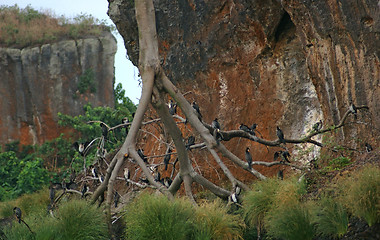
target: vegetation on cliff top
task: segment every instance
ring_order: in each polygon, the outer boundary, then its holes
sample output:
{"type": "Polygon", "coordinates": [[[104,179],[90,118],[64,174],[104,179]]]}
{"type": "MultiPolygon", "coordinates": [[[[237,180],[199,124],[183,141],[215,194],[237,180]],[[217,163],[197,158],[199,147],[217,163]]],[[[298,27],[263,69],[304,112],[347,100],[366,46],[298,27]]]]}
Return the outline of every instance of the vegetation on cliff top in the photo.
{"type": "Polygon", "coordinates": [[[20,48],[38,44],[54,42],[63,39],[76,39],[80,37],[89,35],[98,36],[106,30],[113,31],[115,28],[106,24],[104,20],[99,20],[91,15],[83,14],[70,19],[63,16],[57,17],[52,13],[48,11],[42,12],[36,10],[29,6],[21,10],[17,5],[11,6],[2,6],[0,8],[0,47],[15,47],[20,48]]]}

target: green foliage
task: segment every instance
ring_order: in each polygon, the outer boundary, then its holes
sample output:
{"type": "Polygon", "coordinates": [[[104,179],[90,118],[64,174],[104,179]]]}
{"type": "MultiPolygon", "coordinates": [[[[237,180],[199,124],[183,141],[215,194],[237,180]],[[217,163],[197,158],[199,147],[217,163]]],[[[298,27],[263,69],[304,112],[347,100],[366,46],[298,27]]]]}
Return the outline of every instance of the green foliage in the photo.
{"type": "Polygon", "coordinates": [[[347,232],[348,226],[348,215],[342,204],[338,202],[334,199],[325,195],[316,205],[316,206],[313,210],[313,221],[316,226],[317,233],[325,237],[341,237],[347,232]]]}
{"type": "Polygon", "coordinates": [[[46,213],[46,210],[36,209],[24,218],[24,219],[35,233],[35,235],[31,234],[24,224],[15,224],[10,228],[4,230],[8,240],[31,239],[41,240],[50,239],[64,240],[69,239],[84,239],[88,240],[95,239],[93,240],[109,239],[108,234],[107,227],[103,213],[95,206],[90,205],[84,201],[77,200],[73,200],[62,204],[56,213],[57,215],[54,219],[46,213]]]}
{"type": "Polygon", "coordinates": [[[325,169],[329,171],[334,170],[340,170],[345,167],[351,164],[351,160],[350,159],[346,157],[340,156],[341,157],[333,158],[333,159],[329,161],[328,166],[325,167],[325,169]]]}
{"type": "Polygon", "coordinates": [[[307,204],[302,203],[298,202],[288,202],[285,204],[283,203],[269,211],[265,218],[265,225],[269,235],[272,237],[281,239],[304,240],[309,240],[313,239],[315,232],[311,219],[310,210],[307,204]]]}
{"type": "Polygon", "coordinates": [[[239,215],[228,214],[226,206],[222,204],[220,200],[216,200],[212,202],[206,202],[201,205],[196,209],[195,224],[195,235],[192,239],[223,239],[227,240],[232,239],[241,239],[242,231],[244,224],[240,219],[239,215]]]}
{"type": "Polygon", "coordinates": [[[377,166],[370,165],[357,172],[351,177],[340,181],[338,185],[340,186],[340,198],[342,202],[349,210],[352,214],[356,216],[365,220],[370,227],[376,223],[380,223],[380,168],[377,166]]]}
{"type": "Polygon", "coordinates": [[[249,225],[254,226],[258,226],[262,227],[263,222],[265,214],[270,210],[273,205],[275,195],[279,187],[279,180],[271,178],[266,181],[259,181],[255,182],[252,186],[252,191],[248,191],[243,197],[243,214],[246,221],[249,225]]]}
{"type": "Polygon", "coordinates": [[[190,239],[193,226],[193,222],[192,218],[193,214],[193,209],[190,203],[178,200],[174,201],[170,201],[164,196],[151,196],[147,194],[142,194],[138,199],[128,206],[127,211],[128,213],[125,218],[127,239],[142,239],[161,240],[170,239],[174,240],[181,239],[190,239]]]}
{"type": "Polygon", "coordinates": [[[78,91],[82,94],[86,93],[87,89],[88,90],[92,93],[94,93],[96,92],[95,79],[95,75],[92,69],[86,69],[84,73],[79,77],[78,86],[78,91]]]}

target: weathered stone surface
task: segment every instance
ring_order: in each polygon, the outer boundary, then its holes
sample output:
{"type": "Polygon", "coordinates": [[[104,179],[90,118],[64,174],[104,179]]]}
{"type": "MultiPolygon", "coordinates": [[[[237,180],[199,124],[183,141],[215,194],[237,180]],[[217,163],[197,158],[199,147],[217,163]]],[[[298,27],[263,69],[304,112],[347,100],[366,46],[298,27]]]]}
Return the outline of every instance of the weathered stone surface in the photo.
{"type": "Polygon", "coordinates": [[[19,49],[0,48],[0,95],[1,99],[0,108],[2,113],[0,117],[0,142],[3,144],[10,141],[19,140],[23,144],[30,144],[41,143],[46,140],[59,136],[60,132],[57,122],[57,112],[72,115],[83,113],[83,106],[88,102],[95,106],[113,106],[114,102],[113,86],[114,82],[114,55],[116,51],[116,41],[110,32],[98,37],[75,40],[67,40],[35,47],[19,49]],[[80,94],[78,90],[79,77],[89,68],[94,72],[96,92],[80,94]]]}
{"type": "MultiPolygon", "coordinates": [[[[157,28],[162,63],[169,77],[184,92],[189,92],[186,96],[190,101],[196,100],[204,113],[204,118],[208,123],[217,116],[224,129],[236,129],[240,123],[251,124],[255,122],[259,124],[258,130],[267,139],[276,139],[275,129],[277,124],[283,129],[286,138],[296,138],[310,130],[312,125],[320,119],[327,125],[336,124],[346,111],[351,101],[358,105],[369,105],[370,111],[365,114],[360,113],[358,121],[366,124],[345,127],[340,134],[345,142],[353,147],[363,147],[352,140],[379,141],[380,116],[379,16],[379,6],[375,0],[358,2],[350,1],[273,1],[217,0],[204,1],[198,0],[155,0],[157,28]]],[[[129,57],[137,66],[138,60],[138,34],[132,1],[110,0],[109,14],[124,38],[129,57]]],[[[255,160],[272,160],[275,147],[268,151],[264,146],[241,139],[235,139],[225,144],[236,154],[243,159],[245,146],[250,146],[255,160]]],[[[249,178],[245,173],[239,179],[249,178]]],[[[318,152],[313,152],[309,158],[314,156],[318,152]]],[[[273,173],[278,168],[270,168],[273,173]]]]}

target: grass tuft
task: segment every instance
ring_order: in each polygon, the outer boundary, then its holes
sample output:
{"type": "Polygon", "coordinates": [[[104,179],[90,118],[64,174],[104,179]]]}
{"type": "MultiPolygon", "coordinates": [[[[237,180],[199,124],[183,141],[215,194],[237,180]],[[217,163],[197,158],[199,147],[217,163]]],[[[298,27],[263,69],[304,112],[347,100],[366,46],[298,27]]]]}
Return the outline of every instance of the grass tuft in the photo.
{"type": "Polygon", "coordinates": [[[353,215],[363,219],[371,226],[376,223],[380,223],[380,168],[377,166],[370,165],[355,173],[354,173],[352,177],[340,181],[340,198],[342,202],[349,210],[353,215]]]}

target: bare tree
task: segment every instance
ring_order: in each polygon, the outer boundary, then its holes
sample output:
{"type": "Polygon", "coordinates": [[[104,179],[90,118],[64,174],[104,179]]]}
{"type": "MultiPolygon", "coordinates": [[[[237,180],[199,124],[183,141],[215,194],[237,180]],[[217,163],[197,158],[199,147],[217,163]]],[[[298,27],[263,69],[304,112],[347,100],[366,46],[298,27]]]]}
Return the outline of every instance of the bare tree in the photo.
{"type": "MultiPolygon", "coordinates": [[[[335,130],[343,126],[349,114],[355,114],[349,108],[338,125],[323,129],[317,129],[309,134],[298,139],[283,139],[267,140],[251,132],[242,130],[222,131],[204,122],[179,89],[175,87],[165,74],[160,64],[157,35],[156,31],[155,12],[152,0],[135,0],[136,17],[139,31],[139,68],[142,79],[142,95],[128,134],[121,148],[113,158],[107,169],[105,179],[92,195],[93,204],[107,189],[106,206],[107,216],[111,225],[111,206],[115,181],[126,158],[133,158],[136,162],[149,182],[150,186],[155,188],[171,199],[183,183],[186,195],[195,203],[191,186],[193,182],[201,185],[222,199],[227,199],[234,193],[237,186],[248,191],[248,186],[236,178],[222,160],[221,155],[246,171],[264,181],[265,176],[251,166],[260,165],[269,167],[280,164],[302,169],[304,168],[282,160],[270,162],[254,161],[250,164],[236,156],[223,145],[223,141],[228,141],[233,138],[245,138],[263,145],[280,147],[287,151],[286,143],[295,144],[310,143],[323,148],[322,143],[312,139],[316,135],[335,130]],[[150,103],[160,118],[154,122],[160,121],[172,139],[175,146],[179,164],[179,171],[169,187],[155,180],[151,170],[137,152],[136,147],[136,141],[139,130],[142,124],[144,115],[150,103]],[[194,170],[188,154],[183,136],[174,119],[178,118],[184,122],[190,123],[194,131],[201,136],[203,143],[191,146],[192,149],[202,147],[206,148],[232,184],[230,189],[223,188],[210,181],[194,170]],[[165,101],[168,95],[173,99],[187,119],[183,119],[177,115],[173,116],[169,111],[165,101]]],[[[359,106],[355,109],[365,109],[367,106],[359,106]]]]}

